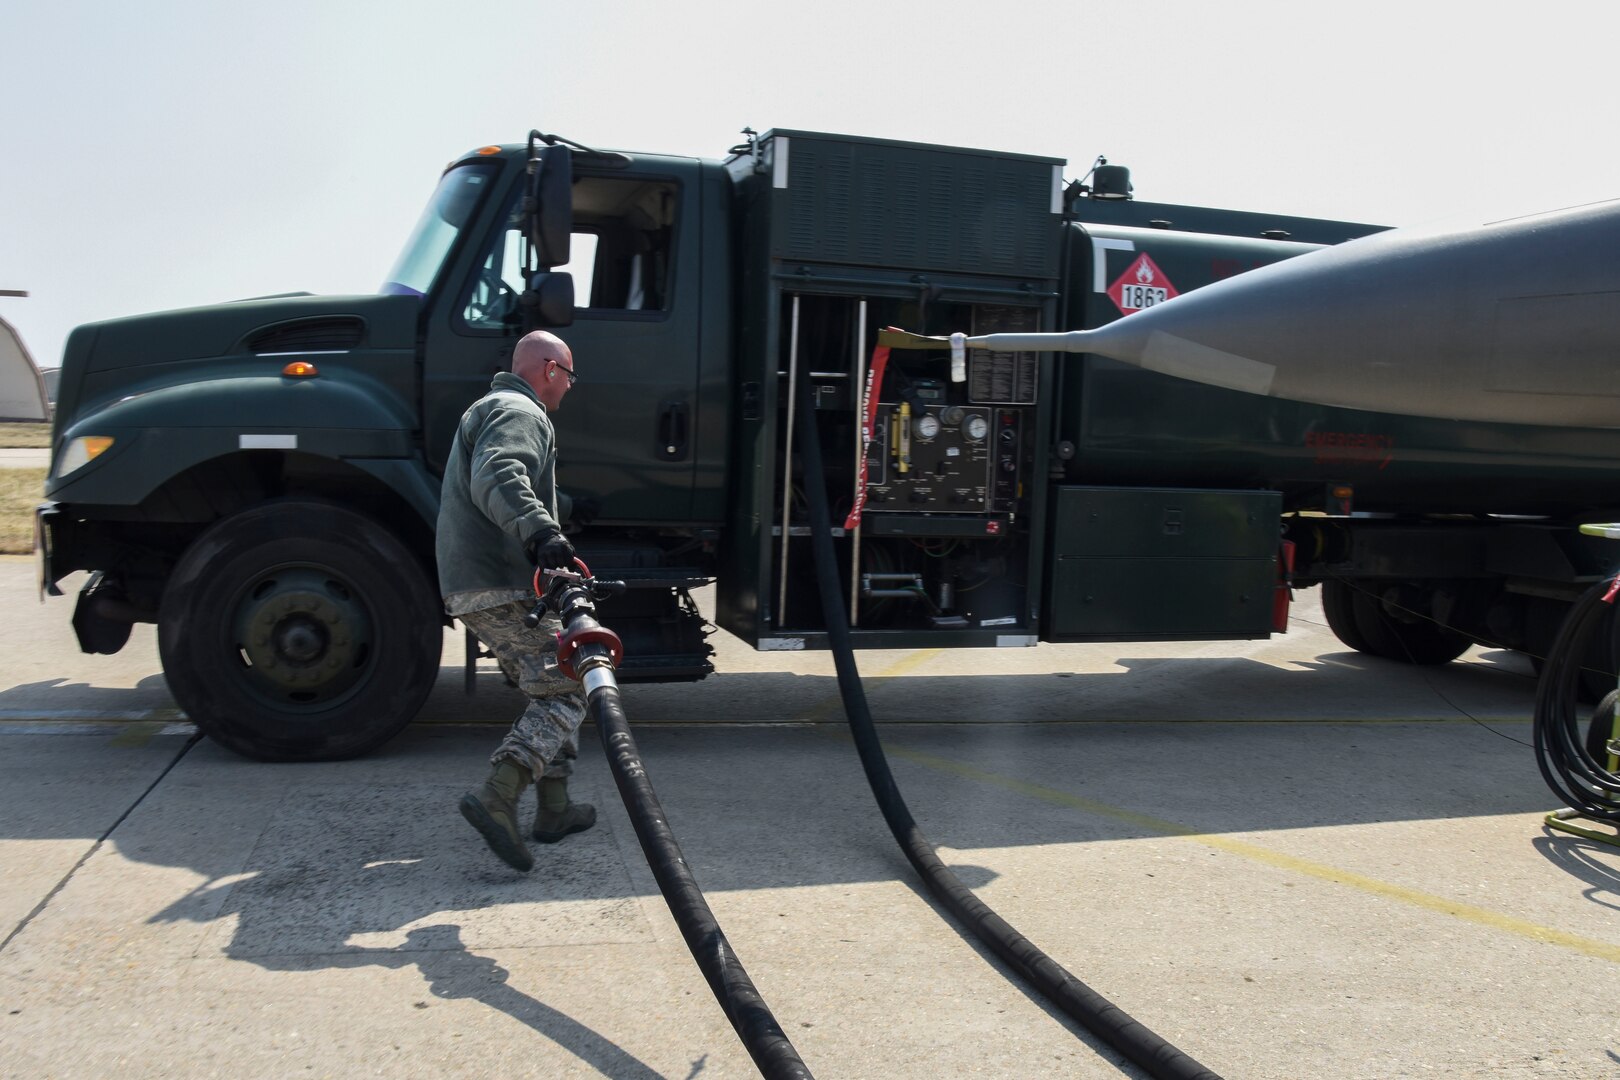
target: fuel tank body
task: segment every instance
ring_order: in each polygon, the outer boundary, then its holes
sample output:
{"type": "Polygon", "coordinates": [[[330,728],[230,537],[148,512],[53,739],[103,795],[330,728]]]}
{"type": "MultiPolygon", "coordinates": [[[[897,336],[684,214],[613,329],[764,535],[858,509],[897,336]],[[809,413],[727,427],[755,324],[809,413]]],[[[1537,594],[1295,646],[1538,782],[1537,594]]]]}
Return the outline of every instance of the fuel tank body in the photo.
{"type": "Polygon", "coordinates": [[[1068,346],[1179,377],[1276,398],[1386,413],[1466,421],[1563,426],[1620,427],[1620,212],[1619,200],[1453,230],[1394,230],[1331,246],[1219,282],[1080,335],[1068,346]]]}
{"type": "Polygon", "coordinates": [[[1327,485],[1350,484],[1357,508],[1398,512],[1523,514],[1594,518],[1620,509],[1620,202],[1609,202],[1458,229],[1393,230],[1312,251],[1191,290],[1156,306],[1070,333],[969,338],[970,346],[1041,348],[1084,355],[1060,358],[1059,436],[1072,449],[1064,478],[1089,483],[1262,485],[1284,491],[1288,506],[1311,507],[1327,485]]]}

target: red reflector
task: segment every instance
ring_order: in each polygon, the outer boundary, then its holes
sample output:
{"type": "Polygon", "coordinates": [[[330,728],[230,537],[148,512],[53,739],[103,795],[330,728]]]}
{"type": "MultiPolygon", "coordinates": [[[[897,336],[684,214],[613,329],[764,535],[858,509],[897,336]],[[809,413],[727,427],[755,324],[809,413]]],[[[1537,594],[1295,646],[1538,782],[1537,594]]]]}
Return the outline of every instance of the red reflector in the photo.
{"type": "Polygon", "coordinates": [[[1295,543],[1288,540],[1282,540],[1277,561],[1277,580],[1274,588],[1272,633],[1287,633],[1291,599],[1290,582],[1295,563],[1295,543]]]}

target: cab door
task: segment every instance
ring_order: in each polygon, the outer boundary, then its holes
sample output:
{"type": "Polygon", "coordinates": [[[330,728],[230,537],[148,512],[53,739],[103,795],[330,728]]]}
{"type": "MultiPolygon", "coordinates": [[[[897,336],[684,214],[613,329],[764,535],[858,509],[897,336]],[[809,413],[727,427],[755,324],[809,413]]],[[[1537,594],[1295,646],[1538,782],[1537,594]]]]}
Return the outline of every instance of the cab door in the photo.
{"type": "MultiPolygon", "coordinates": [[[[552,418],[559,435],[559,485],[572,496],[600,499],[602,521],[680,523],[691,520],[695,472],[693,431],[698,385],[700,288],[698,170],[695,160],[661,159],[596,171],[576,159],[573,183],[572,262],[553,269],[573,274],[576,300],[573,325],[556,331],[571,347],[579,380],[552,418]]],[[[512,350],[521,333],[520,177],[516,177],[484,245],[471,253],[456,285],[430,315],[425,366],[427,408],[445,414],[425,417],[429,459],[442,467],[459,413],[485,392],[495,371],[509,370],[512,350]]]]}

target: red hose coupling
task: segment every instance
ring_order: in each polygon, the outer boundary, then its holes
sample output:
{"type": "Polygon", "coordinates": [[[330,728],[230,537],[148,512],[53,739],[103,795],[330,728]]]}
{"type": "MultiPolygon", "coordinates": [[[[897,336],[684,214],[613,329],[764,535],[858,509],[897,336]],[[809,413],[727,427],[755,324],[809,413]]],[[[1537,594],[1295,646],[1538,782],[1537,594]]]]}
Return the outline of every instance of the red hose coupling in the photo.
{"type": "Polygon", "coordinates": [[[580,648],[586,645],[597,644],[605,646],[610,650],[612,666],[616,669],[623,662],[624,650],[621,640],[615,632],[606,627],[598,625],[566,631],[559,636],[557,663],[559,671],[568,678],[577,681],[581,678],[574,670],[573,659],[580,648]]]}

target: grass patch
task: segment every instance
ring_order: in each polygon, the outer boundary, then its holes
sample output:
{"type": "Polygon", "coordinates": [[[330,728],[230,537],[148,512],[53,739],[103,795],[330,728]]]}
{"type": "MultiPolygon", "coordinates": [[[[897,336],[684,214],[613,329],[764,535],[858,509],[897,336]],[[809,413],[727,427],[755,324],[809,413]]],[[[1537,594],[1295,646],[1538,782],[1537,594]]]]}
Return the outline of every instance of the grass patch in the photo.
{"type": "Polygon", "coordinates": [[[0,448],[46,448],[50,446],[51,424],[47,422],[10,422],[0,424],[0,448]]]}
{"type": "Polygon", "coordinates": [[[43,486],[46,473],[45,468],[0,468],[0,554],[31,554],[33,550],[33,520],[35,507],[44,500],[43,486]]]}

